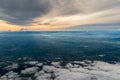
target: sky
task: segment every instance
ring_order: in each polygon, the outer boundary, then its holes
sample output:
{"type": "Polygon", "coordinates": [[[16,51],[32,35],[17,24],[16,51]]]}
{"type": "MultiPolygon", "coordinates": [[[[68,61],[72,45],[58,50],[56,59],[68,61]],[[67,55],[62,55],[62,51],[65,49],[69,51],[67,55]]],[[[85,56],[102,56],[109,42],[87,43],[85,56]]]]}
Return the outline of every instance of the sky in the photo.
{"type": "MultiPolygon", "coordinates": [[[[81,25],[103,24],[105,24],[104,28],[102,25],[103,30],[104,29],[109,29],[109,26],[106,26],[106,24],[110,25],[112,24],[120,24],[120,0],[0,0],[0,31],[48,31],[59,30],[80,29],[81,25]]],[[[96,26],[98,27],[87,27],[93,29],[95,28],[100,29],[101,27],[101,25],[96,26]]],[[[112,29],[115,29],[114,25],[112,27],[112,29]]],[[[118,27],[117,25],[117,29],[120,29],[119,25],[118,27]]],[[[84,27],[83,25],[82,27],[84,27]]]]}

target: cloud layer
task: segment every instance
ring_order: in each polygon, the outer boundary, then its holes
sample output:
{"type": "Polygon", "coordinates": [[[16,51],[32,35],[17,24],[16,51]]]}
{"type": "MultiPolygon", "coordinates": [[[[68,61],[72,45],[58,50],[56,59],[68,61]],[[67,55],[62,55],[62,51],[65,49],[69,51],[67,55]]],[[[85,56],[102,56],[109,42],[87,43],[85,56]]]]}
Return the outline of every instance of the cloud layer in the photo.
{"type": "Polygon", "coordinates": [[[23,24],[21,25],[25,24],[29,24],[31,21],[33,19],[37,17],[42,16],[42,15],[47,13],[50,9],[49,9],[50,7],[49,0],[34,0],[36,1],[30,0],[0,0],[0,19],[2,19],[14,24],[23,24]]]}
{"type": "MultiPolygon", "coordinates": [[[[42,26],[40,25],[48,26],[64,26],[65,28],[69,26],[74,26],[84,24],[95,23],[110,22],[119,22],[119,19],[116,17],[120,17],[120,9],[119,11],[120,4],[120,0],[89,0],[91,1],[85,0],[0,0],[0,20],[4,21],[8,24],[19,25],[25,26],[27,25],[42,26]]],[[[56,28],[59,28],[58,27],[53,27],[56,28]]]]}
{"type": "MultiPolygon", "coordinates": [[[[17,69],[15,70],[19,72],[17,72],[11,71],[15,69],[12,69],[4,74],[5,75],[0,76],[0,80],[25,80],[23,79],[29,80],[33,80],[31,79],[38,80],[119,80],[120,78],[120,63],[111,64],[106,62],[100,61],[94,61],[94,62],[87,60],[84,61],[77,61],[66,63],[65,66],[61,66],[61,62],[49,62],[50,65],[46,65],[44,64],[39,67],[39,66],[35,64],[36,65],[28,64],[23,64],[25,63],[19,64],[19,65],[17,69]],[[23,67],[21,68],[19,68],[19,67],[23,67]],[[41,68],[42,66],[42,70],[41,68]],[[31,67],[32,66],[34,67],[31,67]]],[[[39,61],[38,64],[40,63],[41,64],[39,61]]],[[[13,65],[15,64],[14,62],[13,65]]]]}

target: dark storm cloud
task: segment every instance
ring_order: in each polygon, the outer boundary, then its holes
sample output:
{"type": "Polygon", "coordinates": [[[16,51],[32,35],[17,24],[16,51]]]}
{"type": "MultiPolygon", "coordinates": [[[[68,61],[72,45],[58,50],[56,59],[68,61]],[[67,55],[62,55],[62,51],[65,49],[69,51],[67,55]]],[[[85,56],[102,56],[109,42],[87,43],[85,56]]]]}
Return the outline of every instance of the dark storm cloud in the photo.
{"type": "Polygon", "coordinates": [[[24,25],[30,23],[32,20],[33,19],[37,17],[41,16],[45,14],[49,11],[51,7],[49,3],[49,0],[0,0],[0,19],[7,21],[10,23],[24,25]]]}

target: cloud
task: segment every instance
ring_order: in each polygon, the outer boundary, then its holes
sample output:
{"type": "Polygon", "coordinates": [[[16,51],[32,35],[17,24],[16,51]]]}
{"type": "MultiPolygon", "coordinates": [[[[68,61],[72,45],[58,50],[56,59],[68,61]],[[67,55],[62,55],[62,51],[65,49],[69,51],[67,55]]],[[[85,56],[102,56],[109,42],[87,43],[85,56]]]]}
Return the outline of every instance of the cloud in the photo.
{"type": "Polygon", "coordinates": [[[31,20],[37,17],[42,16],[47,13],[50,9],[49,0],[34,0],[36,1],[32,0],[0,0],[0,19],[7,21],[10,23],[24,25],[24,24],[28,24],[32,21],[31,20]]]}
{"type": "Polygon", "coordinates": [[[21,79],[18,74],[19,73],[16,73],[12,71],[9,72],[4,75],[0,77],[0,80],[21,80],[21,79]]]}
{"type": "MultiPolygon", "coordinates": [[[[91,1],[85,0],[0,0],[0,20],[1,20],[7,23],[5,24],[14,25],[18,25],[21,27],[25,27],[25,26],[29,27],[33,27],[30,29],[32,29],[37,26],[37,29],[45,29],[49,30],[54,28],[55,29],[59,29],[68,28],[72,26],[87,24],[102,23],[108,23],[117,22],[117,24],[120,20],[120,12],[119,8],[120,6],[120,0],[89,0],[91,1]]],[[[29,28],[26,29],[29,30],[29,28]]]]}
{"type": "Polygon", "coordinates": [[[39,71],[37,70],[40,68],[36,67],[32,67],[30,68],[26,68],[26,69],[21,71],[21,74],[33,74],[39,71]]]}
{"type": "Polygon", "coordinates": [[[118,0],[99,0],[101,1],[97,0],[89,0],[91,1],[83,0],[63,0],[65,1],[61,0],[51,0],[50,4],[51,4],[52,7],[48,14],[47,13],[44,17],[40,17],[36,19],[35,18],[35,22],[36,22],[41,25],[63,26],[72,26],[84,24],[91,23],[111,22],[109,23],[118,21],[120,20],[115,17],[120,17],[120,11],[119,9],[120,5],[120,1],[118,0]]]}
{"type": "Polygon", "coordinates": [[[57,67],[49,65],[44,65],[41,71],[35,73],[34,78],[35,76],[35,80],[52,80],[50,79],[59,80],[119,80],[120,76],[119,75],[120,64],[118,63],[114,64],[110,64],[106,62],[100,61],[94,61],[94,62],[86,60],[87,61],[76,61],[71,63],[67,63],[66,65],[67,67],[59,65],[60,66],[62,67],[57,67]]]}
{"type": "MultiPolygon", "coordinates": [[[[51,79],[58,80],[119,80],[120,78],[120,63],[118,62],[113,63],[115,64],[106,63],[108,62],[98,61],[93,61],[86,60],[82,61],[72,61],[71,63],[71,61],[64,64],[64,66],[61,64],[65,62],[62,62],[62,63],[58,61],[59,62],[49,62],[53,64],[52,65],[50,64],[51,65],[47,65],[49,64],[43,65],[42,69],[41,67],[35,67],[38,65],[33,65],[32,67],[28,66],[29,65],[25,63],[23,66],[23,64],[19,65],[23,68],[25,68],[24,70],[20,70],[18,67],[18,70],[14,72],[12,71],[6,72],[4,75],[0,76],[0,80],[20,80],[27,79],[29,80],[31,78],[35,80],[53,80],[51,79]],[[24,67],[27,66],[29,67],[24,67]],[[33,76],[30,75],[32,74],[33,76]],[[20,72],[22,73],[19,73],[20,72]]],[[[32,64],[35,63],[40,63],[37,61],[33,61],[32,64]]],[[[27,63],[29,63],[28,61],[27,63]]],[[[19,64],[18,62],[17,64],[19,64]]],[[[30,62],[31,64],[31,61],[30,62]]]]}
{"type": "Polygon", "coordinates": [[[112,8],[116,6],[119,6],[120,5],[120,1],[118,0],[112,1],[114,0],[99,0],[101,1],[97,0],[89,0],[91,1],[85,0],[56,0],[58,1],[54,0],[51,0],[53,5],[51,6],[53,6],[53,10],[55,10],[55,13],[63,16],[66,15],[81,14],[88,14],[102,11],[103,10],[111,9],[112,8]]]}

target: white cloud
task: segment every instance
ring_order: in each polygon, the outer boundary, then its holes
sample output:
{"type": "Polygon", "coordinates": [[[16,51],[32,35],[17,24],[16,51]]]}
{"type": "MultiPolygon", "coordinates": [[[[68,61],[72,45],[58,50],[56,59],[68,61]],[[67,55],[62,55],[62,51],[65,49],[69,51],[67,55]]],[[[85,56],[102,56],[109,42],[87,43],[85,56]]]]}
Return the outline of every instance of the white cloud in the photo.
{"type": "MultiPolygon", "coordinates": [[[[49,72],[46,73],[42,72],[42,74],[35,76],[37,77],[36,80],[42,80],[40,79],[47,80],[51,80],[51,77],[50,76],[54,75],[55,80],[119,80],[120,78],[120,70],[119,72],[120,68],[120,64],[119,63],[113,64],[105,63],[107,62],[96,61],[93,63],[89,61],[89,63],[88,61],[84,61],[84,63],[82,62],[82,64],[86,64],[88,63],[88,66],[84,67],[78,67],[80,68],[73,67],[73,66],[68,69],[64,68],[57,68],[50,66],[44,66],[47,68],[43,68],[43,72],[44,70],[49,72]],[[52,74],[50,73],[53,72],[52,74]],[[90,63],[92,64],[89,64],[90,63]]],[[[77,60],[77,64],[81,64],[81,62],[78,62],[77,60]]],[[[69,63],[66,65],[71,64],[71,65],[73,64],[69,63]]],[[[76,64],[76,63],[72,62],[75,64],[76,64]]]]}
{"type": "MultiPolygon", "coordinates": [[[[33,66],[35,67],[30,67],[25,69],[20,72],[22,73],[20,74],[19,75],[17,72],[15,72],[11,71],[1,76],[0,75],[0,80],[12,80],[10,79],[18,80],[22,80],[24,78],[29,79],[27,78],[31,78],[30,77],[35,79],[36,80],[52,80],[50,79],[59,80],[119,80],[120,78],[120,63],[111,64],[106,62],[101,61],[97,61],[91,62],[93,61],[84,60],[86,61],[76,61],[68,63],[64,66],[59,65],[60,67],[56,67],[56,63],[57,65],[58,66],[57,62],[51,62],[55,64],[50,65],[44,65],[42,69],[40,71],[40,68],[36,67],[36,65],[33,66]],[[28,75],[33,75],[33,77],[31,76],[27,77],[23,77],[23,76],[21,74],[22,74],[28,75]],[[73,65],[77,65],[77,67],[75,66],[73,65]],[[21,75],[22,76],[21,77],[19,76],[21,75]],[[72,68],[71,66],[72,64],[72,68]],[[67,65],[67,69],[66,67],[67,65]]],[[[28,64],[23,65],[25,66],[28,64]]]]}
{"type": "Polygon", "coordinates": [[[16,64],[9,65],[4,68],[7,70],[11,70],[16,69],[20,66],[19,65],[15,63],[16,64]]]}
{"type": "Polygon", "coordinates": [[[36,67],[32,67],[30,68],[26,68],[26,69],[21,71],[21,74],[33,74],[39,71],[37,70],[40,68],[36,67]]]}
{"type": "Polygon", "coordinates": [[[4,75],[0,77],[0,80],[22,80],[17,73],[16,73],[12,71],[9,72],[4,75]]]}

